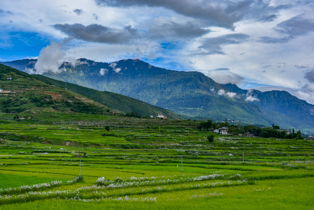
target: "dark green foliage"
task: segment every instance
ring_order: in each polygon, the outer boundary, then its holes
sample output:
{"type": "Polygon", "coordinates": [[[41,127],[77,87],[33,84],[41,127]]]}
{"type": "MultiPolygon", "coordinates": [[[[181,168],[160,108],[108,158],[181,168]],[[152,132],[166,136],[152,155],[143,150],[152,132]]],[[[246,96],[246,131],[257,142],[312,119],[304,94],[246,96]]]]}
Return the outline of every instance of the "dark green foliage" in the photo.
{"type": "Polygon", "coordinates": [[[105,130],[110,131],[110,126],[105,126],[105,130]]]}
{"type": "Polygon", "coordinates": [[[280,127],[276,125],[272,124],[272,128],[275,129],[280,129],[280,127]]]}
{"type": "Polygon", "coordinates": [[[255,136],[258,136],[266,138],[272,137],[286,139],[304,139],[302,136],[300,129],[297,133],[294,132],[294,128],[292,133],[288,134],[287,131],[270,128],[262,128],[250,125],[249,126],[245,126],[243,127],[246,133],[247,131],[255,136]]]}
{"type": "Polygon", "coordinates": [[[209,143],[213,143],[214,141],[214,137],[216,136],[212,133],[208,135],[207,138],[207,139],[209,143]]]}
{"type": "Polygon", "coordinates": [[[201,122],[199,126],[198,127],[199,130],[206,130],[207,131],[212,129],[213,124],[212,120],[209,120],[205,122],[201,122]]]}

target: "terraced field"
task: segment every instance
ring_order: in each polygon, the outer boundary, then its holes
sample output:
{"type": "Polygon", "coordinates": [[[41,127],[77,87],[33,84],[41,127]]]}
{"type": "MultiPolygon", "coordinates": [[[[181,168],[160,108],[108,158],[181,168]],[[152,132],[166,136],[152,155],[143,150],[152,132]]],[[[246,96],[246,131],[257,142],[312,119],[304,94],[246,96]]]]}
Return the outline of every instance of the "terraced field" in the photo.
{"type": "Polygon", "coordinates": [[[213,144],[207,141],[208,132],[201,132],[196,129],[199,122],[187,121],[127,118],[106,116],[92,120],[90,116],[84,120],[85,115],[81,115],[81,120],[64,120],[60,123],[53,122],[36,124],[24,122],[8,122],[0,124],[0,209],[169,209],[314,209],[314,142],[303,140],[286,140],[271,138],[252,138],[236,136],[215,136],[213,144]],[[110,126],[109,132],[104,126],[110,126]]]}

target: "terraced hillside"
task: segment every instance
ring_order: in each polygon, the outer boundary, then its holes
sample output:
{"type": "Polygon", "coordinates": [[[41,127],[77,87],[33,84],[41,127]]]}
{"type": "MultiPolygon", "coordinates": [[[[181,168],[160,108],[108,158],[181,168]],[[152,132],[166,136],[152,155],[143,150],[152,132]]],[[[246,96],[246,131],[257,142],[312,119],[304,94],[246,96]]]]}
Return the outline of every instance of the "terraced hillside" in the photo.
{"type": "Polygon", "coordinates": [[[1,132],[0,151],[0,178],[5,181],[0,182],[0,209],[71,209],[108,209],[205,209],[209,206],[214,209],[309,209],[313,207],[314,150],[314,142],[305,140],[290,140],[270,138],[252,138],[240,136],[228,136],[216,135],[213,143],[209,143],[206,136],[210,133],[197,130],[199,122],[187,121],[129,118],[113,116],[104,116],[91,120],[81,115],[81,120],[75,121],[65,119],[62,125],[40,124],[27,124],[23,121],[0,125],[1,132]],[[105,130],[104,126],[110,126],[110,131],[105,130]]]}
{"type": "Polygon", "coordinates": [[[75,85],[68,84],[66,88],[65,83],[40,76],[34,76],[0,64],[0,86],[1,90],[0,95],[0,111],[4,113],[13,114],[18,114],[24,117],[31,118],[38,112],[58,112],[67,113],[71,112],[93,114],[112,114],[113,111],[123,114],[134,112],[143,115],[151,115],[156,116],[159,112],[171,119],[181,119],[177,115],[167,110],[147,104],[141,101],[109,92],[104,93],[75,85]]]}

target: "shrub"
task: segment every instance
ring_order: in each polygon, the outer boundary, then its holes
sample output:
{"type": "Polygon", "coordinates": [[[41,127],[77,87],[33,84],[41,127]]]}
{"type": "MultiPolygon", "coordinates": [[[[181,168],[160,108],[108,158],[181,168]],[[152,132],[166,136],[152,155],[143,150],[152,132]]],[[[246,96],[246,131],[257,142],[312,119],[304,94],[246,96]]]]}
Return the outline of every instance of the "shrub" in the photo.
{"type": "Polygon", "coordinates": [[[110,126],[105,126],[105,130],[110,131],[110,126]]]}
{"type": "Polygon", "coordinates": [[[215,135],[212,133],[207,136],[207,140],[211,143],[215,142],[214,141],[214,139],[215,135]]]}

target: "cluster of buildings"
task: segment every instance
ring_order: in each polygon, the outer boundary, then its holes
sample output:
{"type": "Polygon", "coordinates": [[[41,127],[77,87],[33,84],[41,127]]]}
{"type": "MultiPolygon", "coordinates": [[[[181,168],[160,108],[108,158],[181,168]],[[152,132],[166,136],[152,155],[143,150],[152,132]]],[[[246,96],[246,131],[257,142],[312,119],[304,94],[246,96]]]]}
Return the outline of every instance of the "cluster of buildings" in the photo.
{"type": "Polygon", "coordinates": [[[215,129],[214,132],[217,133],[225,135],[229,134],[228,133],[228,127],[220,127],[222,128],[215,129]]]}

